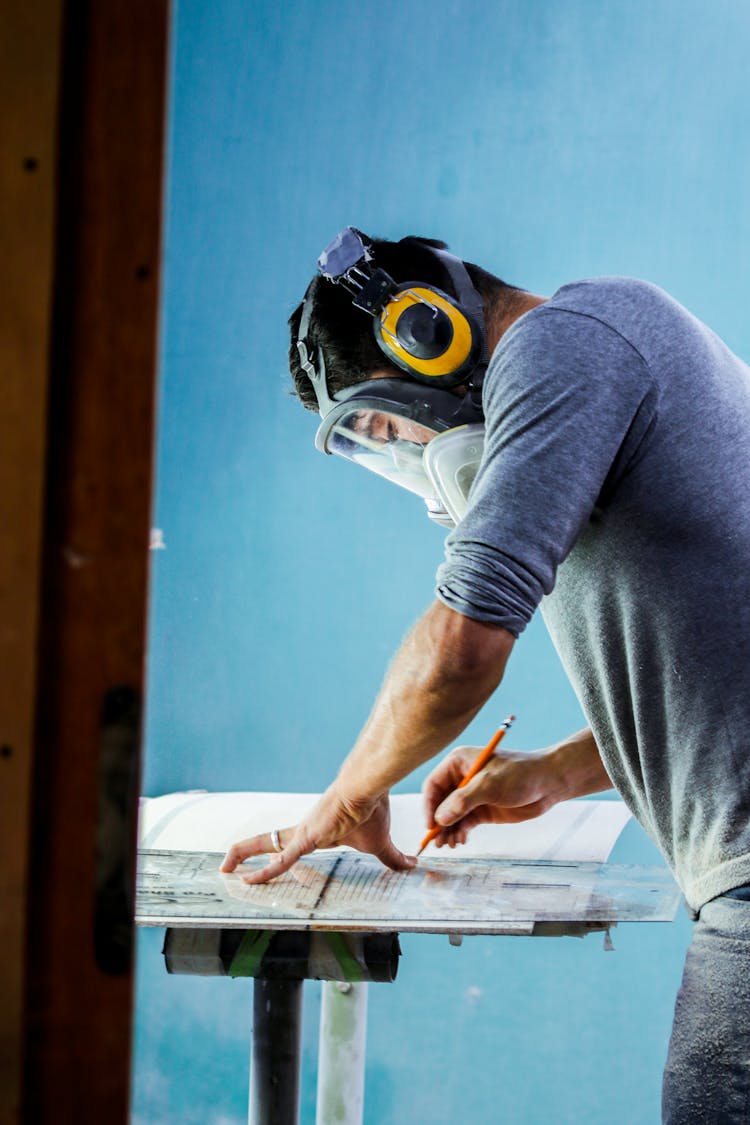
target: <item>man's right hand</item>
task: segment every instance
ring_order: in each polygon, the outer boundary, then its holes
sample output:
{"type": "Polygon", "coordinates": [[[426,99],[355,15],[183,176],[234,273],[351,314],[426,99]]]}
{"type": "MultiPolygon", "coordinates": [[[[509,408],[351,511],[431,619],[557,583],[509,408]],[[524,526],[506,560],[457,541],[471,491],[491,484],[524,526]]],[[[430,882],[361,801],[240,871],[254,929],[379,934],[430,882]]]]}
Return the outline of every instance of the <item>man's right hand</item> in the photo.
{"type": "Polygon", "coordinates": [[[424,808],[428,826],[443,824],[446,829],[434,840],[437,847],[465,843],[471,829],[483,823],[514,823],[537,817],[565,796],[560,786],[560,780],[546,751],[532,753],[500,750],[466,787],[459,790],[458,786],[481,752],[481,747],[462,746],[453,750],[432,772],[423,785],[424,808]]]}
{"type": "Polygon", "coordinates": [[[452,751],[432,772],[423,785],[424,806],[428,826],[442,824],[446,828],[435,840],[436,846],[464,844],[471,829],[483,823],[515,823],[537,817],[562,800],[612,788],[593,737],[589,730],[583,730],[553,748],[531,752],[500,750],[464,789],[457,788],[481,751],[480,747],[460,747],[452,751]]]}

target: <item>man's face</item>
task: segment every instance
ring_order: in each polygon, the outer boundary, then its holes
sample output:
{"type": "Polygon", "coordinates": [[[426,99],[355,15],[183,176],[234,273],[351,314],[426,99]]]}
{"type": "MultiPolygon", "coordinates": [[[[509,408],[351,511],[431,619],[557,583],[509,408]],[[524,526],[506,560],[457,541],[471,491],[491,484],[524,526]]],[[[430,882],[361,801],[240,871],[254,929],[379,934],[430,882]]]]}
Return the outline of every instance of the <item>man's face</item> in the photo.
{"type": "Polygon", "coordinates": [[[425,467],[424,458],[427,445],[447,430],[464,423],[454,420],[461,410],[460,400],[466,392],[464,385],[452,391],[440,389],[438,393],[418,384],[405,375],[399,377],[391,370],[379,369],[366,382],[357,384],[354,395],[338,404],[323,418],[316,437],[316,447],[322,451],[339,455],[421,496],[433,511],[437,502],[436,484],[425,467]],[[394,384],[397,379],[412,385],[402,393],[394,384]],[[418,421],[408,415],[418,413],[418,421]],[[380,388],[376,385],[378,381],[385,384],[380,388]]]}
{"type": "Polygon", "coordinates": [[[361,410],[351,422],[351,427],[357,434],[362,435],[374,442],[383,445],[399,440],[421,445],[425,445],[437,435],[432,429],[394,414],[371,410],[361,410]]]}
{"type": "MultiPolygon", "coordinates": [[[[384,401],[381,408],[352,401],[340,414],[330,433],[327,446],[328,452],[336,452],[424,497],[434,492],[424,472],[422,458],[424,447],[439,433],[438,429],[415,421],[398,413],[398,408],[389,409],[389,404],[384,401]]],[[[391,371],[384,371],[374,374],[373,380],[394,378],[391,371]]],[[[373,393],[377,398],[377,391],[373,386],[373,393]]]]}
{"type": "MultiPolygon", "coordinates": [[[[357,433],[381,445],[400,440],[424,446],[437,435],[437,431],[394,413],[369,410],[363,410],[357,414],[356,419],[349,422],[350,426],[357,433]]],[[[381,370],[372,373],[368,381],[383,379],[408,378],[404,375],[397,375],[391,370],[381,370]]],[[[452,392],[460,397],[465,393],[466,388],[462,386],[452,392]]]]}

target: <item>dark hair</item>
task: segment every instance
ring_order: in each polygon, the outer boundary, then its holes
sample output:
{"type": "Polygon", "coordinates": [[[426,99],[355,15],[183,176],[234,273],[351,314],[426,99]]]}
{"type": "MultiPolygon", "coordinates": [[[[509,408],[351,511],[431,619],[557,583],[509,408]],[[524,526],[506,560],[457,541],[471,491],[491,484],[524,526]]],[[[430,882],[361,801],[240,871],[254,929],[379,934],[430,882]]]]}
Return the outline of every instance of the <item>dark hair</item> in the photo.
{"type": "MultiPolygon", "coordinates": [[[[344,288],[319,276],[313,280],[311,291],[313,305],[307,337],[310,344],[322,350],[325,361],[328,390],[331,395],[367,379],[378,369],[393,375],[403,375],[402,371],[389,361],[376,342],[371,317],[353,305],[351,296],[344,288]]],[[[447,270],[429,248],[447,249],[445,242],[409,236],[394,242],[361,235],[364,242],[372,247],[374,263],[387,271],[397,282],[420,281],[434,285],[451,295],[455,295],[447,270]]],[[[301,303],[289,318],[291,336],[289,360],[295,393],[307,409],[317,411],[318,405],[312,383],[301,368],[297,345],[302,309],[301,303]]],[[[464,263],[472,281],[484,300],[486,309],[489,303],[515,289],[476,265],[464,263]]]]}

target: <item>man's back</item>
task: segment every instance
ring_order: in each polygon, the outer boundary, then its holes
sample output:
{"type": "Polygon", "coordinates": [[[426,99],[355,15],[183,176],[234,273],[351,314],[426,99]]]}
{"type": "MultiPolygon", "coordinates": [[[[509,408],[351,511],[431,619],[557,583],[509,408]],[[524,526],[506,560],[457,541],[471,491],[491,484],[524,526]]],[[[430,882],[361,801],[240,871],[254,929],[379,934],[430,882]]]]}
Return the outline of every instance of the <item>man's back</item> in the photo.
{"type": "Polygon", "coordinates": [[[447,562],[439,574],[439,595],[452,607],[519,632],[541,599],[545,619],[589,718],[611,778],[663,850],[693,906],[750,879],[750,391],[750,370],[709,330],[657,287],[628,279],[606,278],[565,285],[545,304],[521,317],[503,337],[493,356],[485,387],[487,449],[465,519],[448,540],[447,562]]]}

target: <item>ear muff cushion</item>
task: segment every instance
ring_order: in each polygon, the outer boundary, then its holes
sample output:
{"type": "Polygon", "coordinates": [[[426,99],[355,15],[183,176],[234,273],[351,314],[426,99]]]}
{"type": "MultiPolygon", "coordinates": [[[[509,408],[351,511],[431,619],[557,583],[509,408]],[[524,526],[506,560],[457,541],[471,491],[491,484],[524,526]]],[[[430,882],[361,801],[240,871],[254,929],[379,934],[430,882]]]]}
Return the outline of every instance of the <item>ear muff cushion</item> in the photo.
{"type": "Polygon", "coordinates": [[[383,351],[401,367],[415,375],[425,377],[425,381],[458,374],[474,359],[477,349],[477,342],[468,317],[445,295],[436,290],[422,286],[409,286],[398,291],[382,310],[379,319],[375,319],[375,335],[383,351]],[[433,305],[446,315],[452,327],[452,335],[445,350],[431,358],[421,358],[408,351],[398,337],[398,321],[407,309],[416,304],[424,302],[433,305]]]}

